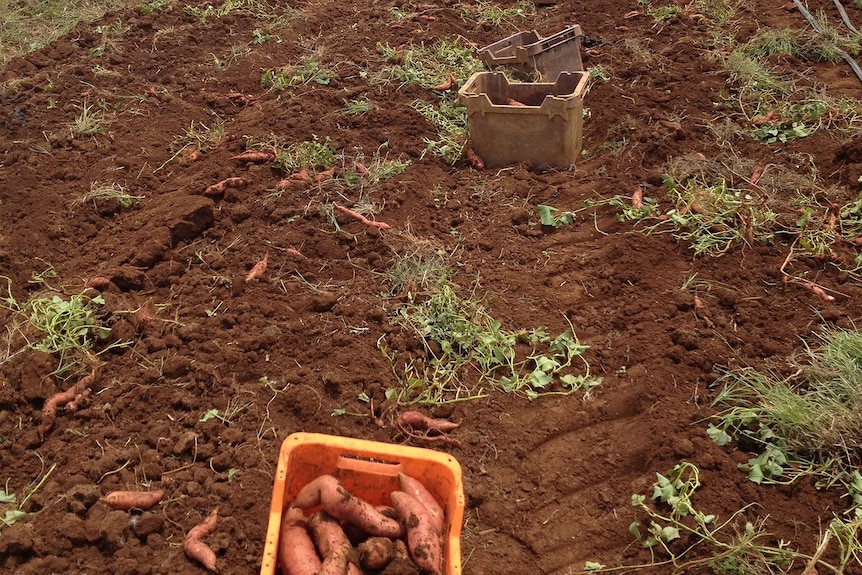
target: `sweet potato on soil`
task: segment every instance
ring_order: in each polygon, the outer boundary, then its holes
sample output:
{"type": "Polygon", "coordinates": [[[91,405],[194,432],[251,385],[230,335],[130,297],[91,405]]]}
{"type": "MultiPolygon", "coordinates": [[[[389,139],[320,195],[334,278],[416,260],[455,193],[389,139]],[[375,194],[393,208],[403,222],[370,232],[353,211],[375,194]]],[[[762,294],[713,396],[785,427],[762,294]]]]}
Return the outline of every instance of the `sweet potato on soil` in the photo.
{"type": "Polygon", "coordinates": [[[255,279],[262,277],[266,270],[268,261],[268,252],[261,260],[254,264],[254,265],[246,276],[245,281],[249,282],[255,279]]]}
{"type": "Polygon", "coordinates": [[[398,418],[398,425],[405,426],[415,429],[421,429],[437,433],[446,433],[461,427],[461,422],[452,422],[448,420],[440,418],[432,418],[417,411],[410,410],[400,414],[398,418]]]}
{"type": "Polygon", "coordinates": [[[299,171],[291,174],[286,178],[293,181],[298,181],[310,183],[314,182],[307,169],[304,168],[299,171]]]}
{"type": "Polygon", "coordinates": [[[642,186],[637,186],[632,194],[631,199],[631,204],[633,208],[638,209],[643,208],[644,202],[644,192],[642,186]]]}
{"type": "Polygon", "coordinates": [[[328,169],[317,174],[314,179],[316,183],[321,183],[330,180],[335,177],[336,169],[333,167],[328,169]]]}
{"type": "Polygon", "coordinates": [[[466,160],[470,166],[477,170],[481,170],[484,169],[484,162],[478,154],[471,148],[467,147],[464,152],[466,160]]]}
{"type": "Polygon", "coordinates": [[[123,510],[127,511],[133,509],[146,510],[158,504],[163,498],[165,494],[163,490],[155,491],[113,491],[98,500],[114,510],[123,510]]]}
{"type": "Polygon", "coordinates": [[[183,543],[183,548],[186,555],[190,558],[198,562],[211,572],[217,572],[216,560],[216,556],[212,549],[202,539],[214,532],[217,524],[218,512],[217,506],[202,522],[191,529],[187,533],[183,543]]]}
{"type": "Polygon", "coordinates": [[[101,276],[95,276],[86,283],[86,287],[95,289],[101,292],[109,288],[111,282],[108,278],[101,276]]]}
{"type": "Polygon", "coordinates": [[[458,84],[454,74],[449,74],[447,79],[441,83],[430,88],[435,91],[447,91],[453,88],[453,87],[457,88],[458,84]]]}
{"type": "Polygon", "coordinates": [[[56,393],[47,399],[43,407],[41,415],[41,421],[38,432],[41,439],[53,428],[56,418],[56,413],[59,408],[65,406],[71,406],[70,410],[74,411],[77,407],[78,402],[83,398],[89,395],[96,376],[96,368],[94,367],[91,373],[81,378],[72,386],[65,391],[56,393]]]}
{"type": "Polygon", "coordinates": [[[275,158],[275,153],[257,150],[247,150],[230,158],[233,160],[250,163],[265,163],[273,161],[275,158]]]}
{"type": "Polygon", "coordinates": [[[443,551],[442,534],[436,529],[433,519],[428,511],[416,498],[402,491],[396,491],[391,494],[393,505],[398,513],[406,532],[408,550],[413,561],[429,575],[442,575],[443,551]]]}
{"type": "Polygon", "coordinates": [[[837,299],[835,297],[829,294],[821,287],[817,285],[812,282],[805,280],[800,280],[799,283],[801,286],[823,300],[829,302],[833,302],[837,299]]]}
{"type": "Polygon", "coordinates": [[[438,532],[442,533],[444,525],[444,512],[442,507],[434,497],[420,481],[399,471],[399,479],[401,491],[405,492],[412,496],[416,499],[427,509],[434,521],[434,524],[438,532]]]}
{"type": "Polygon", "coordinates": [[[322,567],[322,563],[318,556],[313,542],[308,531],[305,518],[301,509],[295,508],[286,511],[283,516],[280,531],[278,547],[278,563],[283,575],[317,575],[322,567]]]}
{"type": "Polygon", "coordinates": [[[349,216],[354,219],[370,227],[375,227],[381,229],[391,229],[391,226],[384,222],[380,221],[374,221],[367,218],[361,214],[355,211],[335,203],[333,205],[334,209],[349,216]]]}
{"type": "Polygon", "coordinates": [[[203,193],[206,196],[213,196],[221,194],[229,187],[239,187],[243,186],[247,183],[243,178],[237,177],[229,177],[215,184],[208,186],[203,193]]]}
{"type": "Polygon", "coordinates": [[[460,441],[445,434],[450,431],[458,428],[461,424],[448,421],[449,420],[432,418],[415,411],[405,411],[396,420],[396,425],[401,432],[411,438],[429,441],[436,441],[450,444],[456,447],[461,447],[460,441]]]}
{"type": "Polygon", "coordinates": [[[349,493],[333,475],[323,475],[305,485],[299,492],[291,503],[291,507],[303,509],[310,509],[320,505],[330,515],[340,521],[352,524],[364,530],[368,535],[398,538],[402,536],[403,532],[401,525],[396,521],[383,515],[369,503],[349,493]]]}

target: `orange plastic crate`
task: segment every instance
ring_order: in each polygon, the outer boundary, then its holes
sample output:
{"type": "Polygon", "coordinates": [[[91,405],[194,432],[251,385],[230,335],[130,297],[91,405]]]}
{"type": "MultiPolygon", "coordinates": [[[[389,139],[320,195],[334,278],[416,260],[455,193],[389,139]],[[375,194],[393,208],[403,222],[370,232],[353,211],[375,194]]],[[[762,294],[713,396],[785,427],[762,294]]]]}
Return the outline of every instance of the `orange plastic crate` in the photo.
{"type": "Polygon", "coordinates": [[[391,505],[390,493],[399,489],[398,473],[402,472],[421,481],[444,509],[446,521],[444,528],[444,574],[449,575],[461,575],[460,536],[464,510],[463,484],[460,465],[451,455],[427,449],[313,433],[296,433],[287,437],[282,444],[275,478],[263,559],[260,575],[276,575],[278,540],[283,512],[303,486],[321,475],[330,474],[336,476],[349,492],[375,505],[391,505]]]}

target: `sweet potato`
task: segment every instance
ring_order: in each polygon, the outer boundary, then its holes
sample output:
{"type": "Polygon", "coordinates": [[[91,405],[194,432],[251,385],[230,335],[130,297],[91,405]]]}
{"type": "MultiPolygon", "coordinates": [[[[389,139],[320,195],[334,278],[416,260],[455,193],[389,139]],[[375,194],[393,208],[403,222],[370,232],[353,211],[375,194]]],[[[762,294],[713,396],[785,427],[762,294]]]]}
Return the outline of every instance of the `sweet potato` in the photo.
{"type": "Polygon", "coordinates": [[[483,170],[485,165],[481,157],[471,148],[467,147],[464,152],[466,160],[470,166],[477,170],[483,170]]]}
{"type": "Polygon", "coordinates": [[[414,429],[422,429],[434,433],[445,433],[455,430],[461,426],[461,422],[452,422],[448,420],[440,418],[432,418],[417,411],[409,410],[399,414],[398,421],[399,426],[410,427],[414,429]]]}
{"type": "Polygon", "coordinates": [[[229,187],[243,187],[247,182],[243,178],[237,177],[230,177],[209,186],[204,190],[203,194],[207,196],[212,196],[222,194],[229,187]]]}
{"type": "Polygon", "coordinates": [[[202,539],[211,534],[215,529],[217,524],[218,508],[216,507],[202,522],[191,529],[187,533],[183,543],[183,548],[185,553],[188,557],[197,561],[207,569],[212,572],[217,572],[216,560],[216,556],[212,549],[202,539]]]}
{"type": "Polygon", "coordinates": [[[319,505],[330,515],[340,521],[349,523],[361,528],[369,535],[396,538],[402,537],[403,531],[399,522],[385,516],[375,509],[373,505],[349,493],[333,475],[323,475],[305,485],[299,492],[291,503],[291,507],[303,509],[311,509],[319,505]]]}
{"type": "Polygon", "coordinates": [[[313,183],[313,180],[310,175],[307,169],[303,168],[301,170],[295,173],[290,174],[287,178],[293,181],[298,181],[310,183],[313,183]]]}
{"type": "Polygon", "coordinates": [[[442,507],[434,497],[428,490],[422,482],[401,472],[399,472],[399,479],[401,491],[405,492],[417,499],[428,511],[434,521],[435,528],[442,534],[444,526],[444,512],[442,507]]]}
{"type": "Polygon", "coordinates": [[[371,570],[373,571],[382,569],[389,563],[392,558],[393,552],[393,540],[383,537],[373,537],[364,541],[358,545],[360,567],[365,570],[371,570]]]}
{"type": "Polygon", "coordinates": [[[301,509],[295,508],[286,511],[282,519],[278,547],[278,563],[283,575],[318,575],[322,565],[308,531],[304,515],[301,509]]]}
{"type": "Polygon", "coordinates": [[[105,277],[101,276],[95,276],[86,283],[86,287],[95,289],[101,292],[109,288],[111,283],[109,279],[105,277]]]}
{"type": "Polygon", "coordinates": [[[249,282],[255,279],[262,277],[266,270],[268,262],[268,253],[266,253],[262,259],[256,263],[254,265],[246,276],[245,281],[249,282]]]}
{"type": "Polygon", "coordinates": [[[637,186],[633,192],[631,198],[631,204],[633,208],[638,209],[643,208],[644,204],[644,192],[642,186],[637,186]]]}
{"type": "Polygon", "coordinates": [[[165,494],[163,490],[155,491],[114,491],[99,499],[100,502],[115,510],[130,510],[135,509],[146,510],[154,506],[162,500],[165,494]]]}
{"type": "Polygon", "coordinates": [[[438,91],[447,91],[453,88],[453,87],[457,88],[458,84],[454,74],[449,74],[446,80],[441,83],[431,87],[431,90],[438,91]]]}
{"type": "Polygon", "coordinates": [[[319,173],[313,178],[316,183],[321,183],[330,180],[334,178],[336,172],[335,167],[333,167],[319,173]]]}
{"type": "Polygon", "coordinates": [[[323,559],[321,568],[318,575],[344,575],[347,570],[352,547],[339,523],[332,517],[324,511],[320,511],[311,515],[306,521],[320,554],[323,559]]]}
{"type": "Polygon", "coordinates": [[[90,388],[95,381],[96,373],[95,367],[90,374],[79,379],[78,382],[63,392],[58,392],[47,399],[43,407],[41,415],[41,422],[38,430],[39,436],[43,438],[53,427],[56,419],[56,413],[59,408],[68,405],[76,406],[78,401],[90,393],[90,388]]]}
{"type": "Polygon", "coordinates": [[[273,161],[275,158],[275,153],[257,150],[247,150],[230,158],[234,160],[251,163],[265,163],[273,161]]]}
{"type": "Polygon", "coordinates": [[[411,557],[415,563],[429,575],[442,575],[443,547],[441,534],[434,525],[434,520],[427,509],[413,496],[402,491],[396,491],[391,494],[392,501],[406,531],[407,545],[411,557]]]}
{"type": "Polygon", "coordinates": [[[361,214],[355,211],[338,204],[333,204],[334,209],[349,216],[354,219],[370,227],[375,227],[381,229],[391,229],[390,225],[381,221],[374,221],[367,218],[361,214]]]}

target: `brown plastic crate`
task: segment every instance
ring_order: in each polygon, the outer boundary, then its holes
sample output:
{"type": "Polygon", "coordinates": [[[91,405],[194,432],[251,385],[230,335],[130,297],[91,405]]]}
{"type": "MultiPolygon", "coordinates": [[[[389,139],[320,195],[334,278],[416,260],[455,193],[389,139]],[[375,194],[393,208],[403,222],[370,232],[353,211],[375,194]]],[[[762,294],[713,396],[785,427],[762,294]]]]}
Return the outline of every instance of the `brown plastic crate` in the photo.
{"type": "Polygon", "coordinates": [[[583,115],[583,98],[588,88],[589,78],[588,72],[562,72],[554,83],[510,83],[502,72],[480,72],[472,75],[458,93],[459,100],[467,109],[470,145],[488,167],[497,167],[526,162],[533,168],[568,167],[576,161],[582,149],[583,115]]]}
{"type": "Polygon", "coordinates": [[[483,48],[478,53],[480,58],[489,69],[504,65],[512,67],[523,80],[553,82],[561,72],[575,72],[584,70],[580,51],[583,34],[580,25],[570,25],[559,32],[542,39],[535,30],[520,32],[483,48]]]}

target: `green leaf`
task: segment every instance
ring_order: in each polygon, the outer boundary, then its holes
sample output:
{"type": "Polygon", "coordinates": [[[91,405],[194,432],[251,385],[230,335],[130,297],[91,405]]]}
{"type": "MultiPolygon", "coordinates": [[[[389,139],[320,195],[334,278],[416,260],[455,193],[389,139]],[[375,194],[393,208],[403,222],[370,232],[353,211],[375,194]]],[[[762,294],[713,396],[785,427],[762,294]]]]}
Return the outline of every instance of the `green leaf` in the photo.
{"type": "Polygon", "coordinates": [[[206,422],[212,419],[220,417],[220,413],[218,409],[210,409],[200,418],[199,422],[206,422]]]}
{"type": "Polygon", "coordinates": [[[536,356],[532,358],[536,364],[536,370],[534,371],[539,371],[549,373],[553,373],[561,367],[560,363],[554,359],[550,358],[546,356],[536,356]]]}
{"type": "Polygon", "coordinates": [[[587,389],[591,389],[597,386],[601,383],[601,380],[593,378],[589,378],[582,376],[576,376],[572,374],[567,374],[560,377],[561,384],[565,387],[573,390],[582,388],[587,389]]]}
{"type": "Polygon", "coordinates": [[[590,561],[586,561],[584,565],[584,571],[596,571],[604,569],[605,565],[598,562],[590,561]]]}
{"type": "Polygon", "coordinates": [[[630,525],[628,530],[633,536],[639,540],[642,539],[642,535],[640,531],[638,522],[634,520],[630,525]]]}
{"type": "Polygon", "coordinates": [[[331,416],[342,416],[346,414],[346,410],[341,408],[337,408],[332,411],[331,416]]]}
{"type": "Polygon", "coordinates": [[[732,441],[732,437],[725,431],[711,424],[710,424],[706,432],[716,445],[720,446],[724,446],[732,441]]]}
{"type": "Polygon", "coordinates": [[[557,227],[557,222],[554,216],[554,213],[558,212],[558,209],[547,205],[540,204],[536,206],[539,214],[542,225],[549,226],[557,227]]]}
{"type": "Polygon", "coordinates": [[[27,516],[27,513],[23,511],[16,509],[11,510],[7,510],[4,517],[0,519],[4,523],[8,526],[11,526],[15,524],[15,522],[27,516]]]}
{"type": "Polygon", "coordinates": [[[679,538],[679,529],[675,527],[671,526],[665,526],[661,531],[660,536],[662,540],[667,543],[679,538]]]}
{"type": "Polygon", "coordinates": [[[639,494],[632,494],[631,499],[631,504],[636,507],[645,506],[646,496],[639,494]]]}
{"type": "Polygon", "coordinates": [[[6,494],[5,490],[0,490],[0,503],[14,503],[16,500],[16,495],[7,493],[6,494]]]}
{"type": "Polygon", "coordinates": [[[759,463],[751,463],[750,461],[749,465],[740,464],[740,468],[744,471],[746,466],[748,469],[748,476],[749,480],[757,484],[761,484],[764,478],[764,474],[759,463]]]}
{"type": "Polygon", "coordinates": [[[546,373],[538,369],[537,369],[532,372],[530,376],[530,380],[532,387],[541,389],[553,382],[553,376],[546,373]]]}

